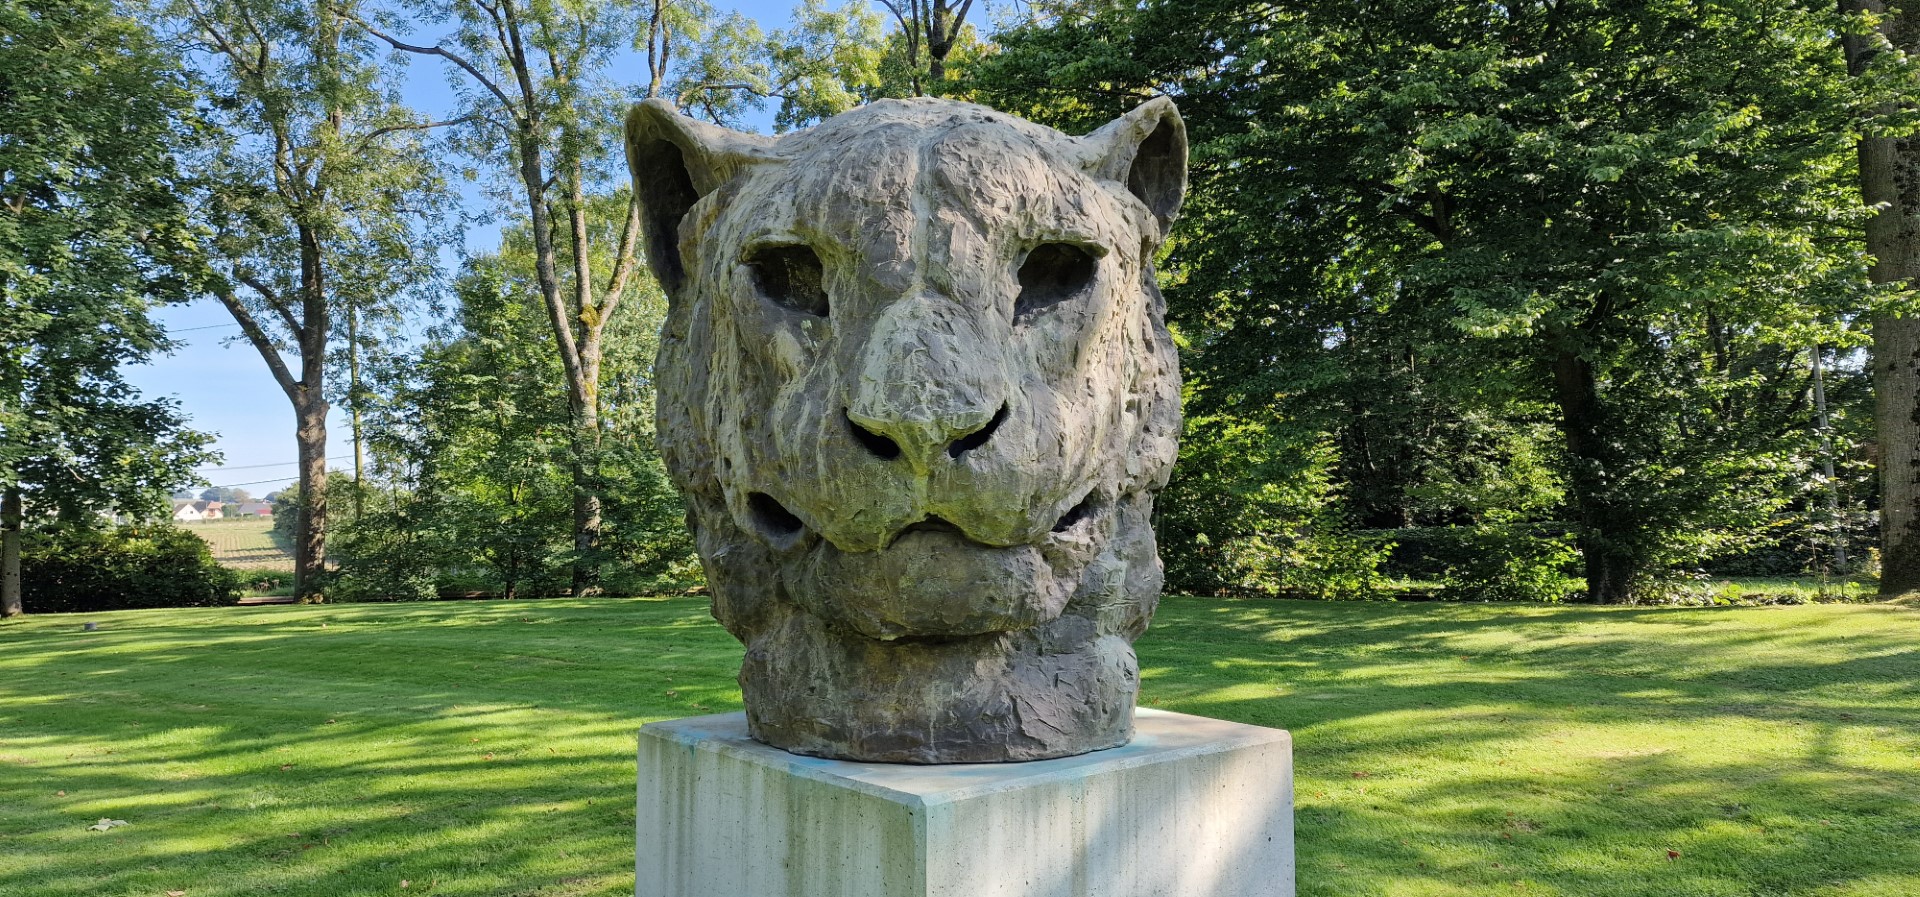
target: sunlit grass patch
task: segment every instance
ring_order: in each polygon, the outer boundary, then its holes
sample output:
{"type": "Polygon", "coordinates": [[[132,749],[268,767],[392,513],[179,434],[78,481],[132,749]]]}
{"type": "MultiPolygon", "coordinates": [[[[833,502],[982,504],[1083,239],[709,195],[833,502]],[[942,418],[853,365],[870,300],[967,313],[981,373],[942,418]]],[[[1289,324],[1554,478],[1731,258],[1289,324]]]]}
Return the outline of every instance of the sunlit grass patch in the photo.
{"type": "MultiPolygon", "coordinates": [[[[1920,891],[1920,614],[1886,606],[1672,609],[1234,601],[1170,597],[1140,646],[1144,701],[1164,708],[1292,729],[1296,739],[1301,895],[1479,897],[1489,894],[1907,897],[1920,891]]],[[[16,897],[87,895],[360,895],[410,893],[600,897],[632,894],[633,731],[642,721],[738,709],[738,647],[695,600],[603,599],[146,611],[42,617],[0,624],[0,894],[16,897]],[[130,823],[103,833],[86,830],[101,817],[130,823]]]]}

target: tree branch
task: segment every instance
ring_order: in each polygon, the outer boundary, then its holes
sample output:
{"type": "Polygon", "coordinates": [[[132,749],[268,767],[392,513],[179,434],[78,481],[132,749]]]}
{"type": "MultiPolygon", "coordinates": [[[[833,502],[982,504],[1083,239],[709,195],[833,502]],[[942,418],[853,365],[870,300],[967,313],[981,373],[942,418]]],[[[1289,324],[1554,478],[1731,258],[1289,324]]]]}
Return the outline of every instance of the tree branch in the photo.
{"type": "Polygon", "coordinates": [[[475,113],[453,119],[438,121],[381,127],[366,134],[359,138],[359,147],[363,150],[367,148],[373,139],[386,134],[403,131],[429,130],[436,128],[470,123],[487,118],[479,113],[475,113]]]}
{"type": "Polygon", "coordinates": [[[677,103],[682,106],[691,106],[689,98],[696,94],[705,94],[713,91],[730,90],[738,90],[766,99],[790,99],[790,94],[777,90],[766,90],[749,83],[739,82],[705,82],[689,86],[682,90],[677,103]]]}
{"type": "Polygon", "coordinates": [[[623,225],[615,265],[604,293],[599,312],[600,321],[604,322],[612,319],[625,292],[634,264],[642,212],[637,191],[630,198],[627,218],[623,225]]]}
{"type": "Polygon", "coordinates": [[[218,284],[214,289],[215,296],[231,313],[246,336],[266,362],[276,381],[290,398],[297,401],[302,386],[292,375],[278,349],[244,305],[225,284],[218,284]]]}
{"type": "Polygon", "coordinates": [[[496,97],[510,113],[515,109],[512,100],[490,79],[483,74],[471,63],[461,56],[438,46],[422,46],[405,43],[381,31],[351,12],[342,10],[342,15],[358,24],[370,34],[400,51],[423,55],[439,56],[448,60],[466,72],[496,97]]]}
{"type": "Polygon", "coordinates": [[[235,278],[260,294],[274,312],[289,329],[291,335],[297,340],[302,334],[303,328],[293,316],[277,292],[259,278],[257,274],[236,266],[234,273],[235,278]]]}

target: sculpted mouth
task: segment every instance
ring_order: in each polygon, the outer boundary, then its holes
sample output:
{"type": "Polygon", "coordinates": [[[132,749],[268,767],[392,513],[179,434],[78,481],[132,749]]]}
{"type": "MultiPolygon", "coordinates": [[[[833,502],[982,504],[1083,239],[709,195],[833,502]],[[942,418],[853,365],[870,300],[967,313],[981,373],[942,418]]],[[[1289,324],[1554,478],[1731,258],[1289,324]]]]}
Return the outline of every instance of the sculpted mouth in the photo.
{"type": "Polygon", "coordinates": [[[943,533],[947,534],[966,535],[960,527],[937,516],[930,516],[903,529],[895,538],[916,532],[943,533]]]}
{"type": "MultiPolygon", "coordinates": [[[[755,525],[769,541],[780,548],[793,545],[806,528],[804,521],[767,493],[755,492],[748,495],[748,507],[755,525]]],[[[974,538],[959,526],[937,515],[930,515],[903,528],[887,541],[887,548],[910,534],[923,533],[953,537],[983,548],[1013,547],[986,543],[974,538]]],[[[1096,493],[1089,494],[1063,514],[1050,529],[1052,534],[1069,533],[1097,515],[1098,509],[1096,493]]]]}
{"type": "Polygon", "coordinates": [[[895,533],[887,542],[886,548],[890,549],[901,540],[912,534],[921,533],[944,536],[982,548],[995,549],[1005,547],[982,542],[970,536],[959,526],[935,515],[931,515],[921,520],[907,526],[895,533]]]}
{"type": "MultiPolygon", "coordinates": [[[[981,547],[997,549],[1015,546],[997,545],[983,542],[970,536],[960,527],[938,516],[929,516],[904,528],[889,539],[888,548],[911,533],[931,533],[952,536],[981,547]]],[[[1063,514],[1050,529],[1051,534],[1063,534],[1071,532],[1096,516],[1098,512],[1097,493],[1089,493],[1086,497],[1063,514]]]]}

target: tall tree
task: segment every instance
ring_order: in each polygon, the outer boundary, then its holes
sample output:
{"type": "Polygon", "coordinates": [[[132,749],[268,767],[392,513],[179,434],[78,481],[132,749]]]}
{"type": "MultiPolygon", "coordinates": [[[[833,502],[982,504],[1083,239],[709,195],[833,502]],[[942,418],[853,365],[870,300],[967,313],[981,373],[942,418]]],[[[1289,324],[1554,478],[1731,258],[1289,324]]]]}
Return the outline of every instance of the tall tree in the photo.
{"type": "Polygon", "coordinates": [[[640,207],[631,201],[615,236],[611,263],[597,267],[591,245],[598,236],[588,224],[587,206],[590,190],[618,172],[608,150],[616,145],[618,94],[608,86],[606,70],[615,52],[640,31],[633,8],[601,0],[564,4],[500,0],[422,2],[414,9],[425,21],[453,23],[457,31],[446,40],[429,46],[402,41],[365,17],[354,16],[363,29],[400,51],[443,59],[473,87],[466,117],[474,122],[475,146],[510,170],[532,235],[536,281],[565,379],[570,417],[575,519],[573,585],[576,595],[593,588],[598,575],[603,489],[596,475],[600,447],[601,375],[607,329],[619,312],[634,277],[640,207]]]}
{"type": "Polygon", "coordinates": [[[419,134],[447,122],[426,122],[399,105],[369,43],[347,20],[356,14],[351,0],[323,0],[315,5],[284,0],[181,0],[177,9],[183,32],[206,62],[210,106],[230,137],[209,161],[213,195],[206,215],[214,228],[213,251],[220,258],[211,291],[235,319],[289,400],[295,413],[299,493],[294,541],[296,595],[303,601],[323,600],[327,522],[328,367],[339,317],[389,305],[431,279],[435,251],[420,226],[432,218],[439,191],[419,134]]]}
{"type": "MultiPolygon", "coordinates": [[[[1920,138],[1912,133],[1916,88],[1912,65],[1920,56],[1920,11],[1914,12],[1876,0],[1840,0],[1840,10],[1849,19],[1843,40],[1848,70],[1866,84],[1867,107],[1858,148],[1861,196],[1876,212],[1866,225],[1865,248],[1873,260],[1869,273],[1874,283],[1911,290],[1920,274],[1920,138]]],[[[1892,596],[1920,590],[1920,315],[1885,313],[1872,321],[1876,422],[1881,493],[1881,594],[1892,596]]]]}
{"type": "Polygon", "coordinates": [[[1833,13],[1786,0],[1612,5],[1598,0],[1504,3],[1469,0],[1249,4],[1224,2],[1050,4],[1051,15],[996,36],[1005,52],[982,62],[973,86],[989,98],[1055,121],[1081,125],[1163,89],[1179,97],[1194,141],[1194,189],[1172,248],[1170,312],[1192,344],[1186,358],[1203,414],[1279,403],[1286,425],[1332,436],[1346,429],[1352,395],[1375,407],[1406,402],[1365,375],[1398,357],[1396,379],[1454,399],[1407,410],[1455,416],[1443,431],[1468,434],[1466,415],[1499,417],[1534,409],[1490,454],[1518,457],[1530,425],[1544,422],[1557,436],[1549,461],[1565,497],[1555,515],[1572,525],[1590,601],[1618,603],[1657,588],[1662,570],[1722,549],[1769,517],[1818,451],[1806,404],[1807,347],[1856,342],[1849,323],[1866,304],[1848,237],[1858,206],[1845,192],[1847,78],[1832,55],[1833,13]]]}
{"type": "Polygon", "coordinates": [[[181,71],[142,28],[103,0],[0,0],[0,156],[0,617],[21,614],[20,539],[26,516],[57,515],[69,524],[90,524],[96,511],[157,512],[168,490],[193,479],[192,467],[211,459],[206,436],[184,429],[184,418],[170,401],[144,401],[119,372],[173,346],[148,313],[159,304],[189,300],[199,263],[175,156],[194,141],[192,98],[181,71]]]}
{"type": "MultiPolygon", "coordinates": [[[[530,233],[523,224],[506,229],[500,250],[469,258],[455,284],[455,313],[409,353],[370,368],[386,399],[369,417],[369,431],[392,490],[368,501],[386,503],[389,511],[359,517],[337,530],[338,590],[383,597],[421,593],[456,573],[467,589],[479,585],[510,599],[529,592],[552,594],[568,586],[572,531],[568,436],[570,428],[559,361],[554,352],[533,271],[530,233]],[[491,572],[486,581],[474,582],[475,571],[491,572]]],[[[644,278],[608,334],[602,426],[607,437],[599,472],[606,486],[604,551],[621,564],[605,586],[634,588],[685,563],[690,551],[681,504],[654,450],[651,363],[665,309],[664,295],[644,278]]],[[[596,230],[615,230],[628,205],[625,190],[589,201],[589,222],[596,230]]]]}

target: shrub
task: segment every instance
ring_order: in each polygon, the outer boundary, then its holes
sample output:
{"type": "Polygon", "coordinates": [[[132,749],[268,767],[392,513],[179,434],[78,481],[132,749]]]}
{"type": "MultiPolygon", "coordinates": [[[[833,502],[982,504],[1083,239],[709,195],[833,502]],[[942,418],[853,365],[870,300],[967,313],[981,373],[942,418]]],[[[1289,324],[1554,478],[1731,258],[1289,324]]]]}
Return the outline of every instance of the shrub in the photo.
{"type": "Polygon", "coordinates": [[[1560,602],[1580,591],[1581,581],[1571,576],[1579,557],[1571,536],[1563,534],[1544,534],[1526,526],[1483,525],[1453,529],[1452,534],[1460,540],[1458,549],[1447,552],[1453,559],[1442,575],[1441,599],[1452,600],[1560,602]]]}
{"type": "Polygon", "coordinates": [[[291,594],[294,576],[291,571],[271,569],[237,569],[232,571],[241,583],[241,587],[260,593],[276,593],[291,594]]]}
{"type": "Polygon", "coordinates": [[[239,575],[216,564],[206,543],[195,534],[168,524],[144,524],[101,528],[53,527],[23,533],[21,565],[23,594],[29,612],[85,612],[140,608],[214,606],[234,603],[241,584],[239,575]]]}

